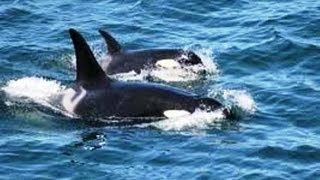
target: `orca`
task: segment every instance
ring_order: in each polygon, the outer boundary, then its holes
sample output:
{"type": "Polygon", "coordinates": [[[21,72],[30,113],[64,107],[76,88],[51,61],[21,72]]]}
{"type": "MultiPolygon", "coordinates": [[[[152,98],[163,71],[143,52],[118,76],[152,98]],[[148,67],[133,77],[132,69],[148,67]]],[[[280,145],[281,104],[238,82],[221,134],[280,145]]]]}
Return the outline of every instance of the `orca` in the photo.
{"type": "Polygon", "coordinates": [[[153,83],[142,83],[126,82],[113,79],[107,76],[95,58],[87,43],[81,34],[73,28],[68,30],[74,46],[76,58],[76,78],[75,83],[62,94],[61,99],[61,103],[63,107],[67,112],[78,116],[82,118],[121,117],[155,117],[164,118],[172,116],[173,117],[185,115],[192,113],[198,108],[212,111],[220,109],[226,117],[230,117],[230,111],[215,99],[204,97],[176,88],[170,86],[153,83]]]}
{"type": "MultiPolygon", "coordinates": [[[[99,31],[104,39],[107,46],[108,53],[107,54],[108,63],[103,63],[103,68],[108,75],[111,75],[120,73],[124,73],[132,71],[132,70],[139,74],[143,68],[153,68],[158,66],[166,68],[174,66],[178,66],[182,68],[187,66],[198,65],[203,65],[201,58],[192,51],[188,51],[181,49],[151,49],[131,51],[124,51],[121,46],[118,42],[111,34],[106,31],[100,29],[99,31]]],[[[205,73],[203,69],[201,74],[205,73]]]]}

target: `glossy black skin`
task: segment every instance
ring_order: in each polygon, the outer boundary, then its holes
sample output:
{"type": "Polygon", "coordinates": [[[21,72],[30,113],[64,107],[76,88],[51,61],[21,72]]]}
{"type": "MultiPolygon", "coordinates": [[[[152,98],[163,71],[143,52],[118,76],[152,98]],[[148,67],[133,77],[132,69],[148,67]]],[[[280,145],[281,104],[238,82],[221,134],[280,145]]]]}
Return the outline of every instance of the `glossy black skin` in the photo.
{"type": "Polygon", "coordinates": [[[121,46],[119,42],[108,32],[100,29],[99,32],[104,39],[107,46],[108,52],[108,66],[104,67],[104,71],[108,74],[112,75],[113,74],[120,73],[129,72],[133,70],[137,73],[140,73],[142,69],[147,68],[154,67],[157,61],[165,59],[173,59],[177,61],[183,67],[198,64],[202,64],[201,60],[195,53],[191,51],[187,51],[180,49],[152,49],[132,51],[123,51],[121,46]]]}
{"type": "Polygon", "coordinates": [[[85,118],[118,117],[164,117],[164,112],[168,110],[185,110],[191,113],[195,111],[196,108],[215,110],[222,107],[226,116],[229,117],[229,111],[221,105],[222,104],[215,100],[210,98],[202,98],[192,93],[186,92],[180,89],[169,86],[149,83],[132,83],[117,81],[112,79],[107,76],[96,60],[93,54],[85,40],[80,33],[73,29],[69,29],[69,33],[74,45],[76,56],[76,63],[77,71],[76,82],[73,87],[76,93],[74,97],[72,97],[71,101],[75,100],[85,90],[86,94],[76,105],[73,113],[85,118]]]}
{"type": "MultiPolygon", "coordinates": [[[[113,81],[112,83],[89,89],[85,88],[87,92],[86,96],[82,100],[75,109],[75,113],[82,116],[95,117],[106,117],[110,116],[123,117],[164,117],[163,113],[167,110],[186,110],[192,113],[197,108],[209,108],[213,110],[223,107],[221,103],[213,99],[207,98],[202,98],[192,93],[189,93],[179,89],[168,86],[156,84],[134,83],[130,83],[117,81],[113,81]]],[[[73,88],[78,91],[81,85],[77,85],[73,88]]],[[[228,112],[226,109],[225,113],[228,117],[228,112]]]]}
{"type": "Polygon", "coordinates": [[[191,51],[187,51],[180,49],[150,49],[146,50],[132,51],[124,52],[120,52],[109,54],[109,58],[111,58],[111,61],[105,69],[106,73],[111,75],[113,74],[129,72],[133,70],[137,73],[140,73],[143,68],[150,67],[154,67],[158,60],[169,59],[174,59],[186,66],[198,64],[202,63],[200,58],[196,54],[191,51]],[[183,54],[189,58],[181,58],[183,54]]]}

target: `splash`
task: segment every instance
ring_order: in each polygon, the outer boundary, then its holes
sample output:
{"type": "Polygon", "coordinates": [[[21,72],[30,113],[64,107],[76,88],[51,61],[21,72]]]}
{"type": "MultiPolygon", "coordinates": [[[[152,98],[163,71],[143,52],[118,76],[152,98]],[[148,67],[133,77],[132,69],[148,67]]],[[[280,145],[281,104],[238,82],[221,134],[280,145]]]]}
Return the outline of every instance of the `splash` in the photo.
{"type": "Polygon", "coordinates": [[[16,104],[14,103],[20,101],[25,102],[25,101],[29,102],[33,102],[49,108],[62,113],[65,115],[71,116],[65,112],[58,107],[52,104],[54,98],[59,96],[63,92],[67,89],[60,82],[53,80],[48,80],[44,78],[38,77],[25,77],[20,79],[8,81],[5,86],[1,88],[10,98],[11,101],[7,101],[6,104],[10,106],[16,104]]]}
{"type": "MultiPolygon", "coordinates": [[[[165,120],[157,122],[151,123],[150,126],[158,128],[162,130],[169,131],[199,131],[211,128],[214,125],[225,122],[229,121],[225,116],[221,110],[217,110],[212,112],[203,111],[203,110],[198,109],[190,115],[181,116],[179,117],[169,118],[165,120]]],[[[245,116],[254,114],[256,110],[256,104],[254,100],[248,92],[243,90],[230,90],[222,89],[220,90],[213,90],[207,95],[213,98],[218,99],[230,109],[235,118],[241,118],[245,116]]]]}
{"type": "Polygon", "coordinates": [[[210,97],[215,97],[221,101],[224,104],[231,109],[232,114],[234,114],[236,118],[240,118],[245,116],[254,114],[257,108],[256,104],[254,100],[250,94],[247,91],[243,90],[233,90],[223,89],[221,90],[212,90],[209,94],[210,97]]]}
{"type": "Polygon", "coordinates": [[[209,48],[203,48],[195,51],[196,53],[201,59],[206,71],[210,74],[218,74],[220,73],[218,67],[218,66],[214,58],[213,57],[213,51],[209,48]]]}
{"type": "Polygon", "coordinates": [[[176,131],[195,130],[201,130],[208,129],[215,123],[221,122],[225,120],[225,115],[224,115],[222,110],[218,110],[210,112],[205,111],[198,109],[196,109],[196,111],[190,115],[186,115],[178,117],[168,118],[168,119],[157,122],[152,123],[149,125],[166,131],[176,131]]]}
{"type": "Polygon", "coordinates": [[[7,82],[6,86],[2,87],[1,89],[9,95],[15,97],[23,98],[27,98],[36,102],[45,102],[49,101],[50,97],[55,94],[57,94],[65,90],[65,86],[61,85],[58,81],[52,80],[47,80],[43,78],[39,77],[26,77],[16,80],[11,80],[7,82]]]}

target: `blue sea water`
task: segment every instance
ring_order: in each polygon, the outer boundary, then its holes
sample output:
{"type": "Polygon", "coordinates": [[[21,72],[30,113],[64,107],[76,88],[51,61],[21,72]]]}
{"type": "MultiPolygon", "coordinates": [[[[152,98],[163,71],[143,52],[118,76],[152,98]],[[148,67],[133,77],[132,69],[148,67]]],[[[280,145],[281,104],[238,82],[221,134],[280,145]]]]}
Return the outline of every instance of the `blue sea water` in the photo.
{"type": "Polygon", "coordinates": [[[171,179],[319,179],[320,175],[320,77],[318,72],[320,65],[320,1],[302,0],[283,1],[265,0],[252,1],[242,0],[196,1],[180,0],[172,1],[156,0],[86,1],[82,0],[48,1],[24,0],[2,0],[0,4],[0,101],[0,179],[171,179]],[[224,120],[215,121],[213,117],[199,114],[180,120],[170,120],[151,125],[131,126],[112,126],[96,127],[73,120],[49,108],[46,100],[48,94],[58,91],[71,83],[74,78],[73,48],[67,30],[72,27],[82,32],[95,50],[97,55],[104,51],[103,41],[96,30],[102,28],[108,30],[119,40],[125,49],[168,48],[190,48],[213,62],[215,75],[187,85],[181,81],[173,85],[186,88],[197,93],[223,98],[240,111],[238,119],[232,121],[224,120]]]}

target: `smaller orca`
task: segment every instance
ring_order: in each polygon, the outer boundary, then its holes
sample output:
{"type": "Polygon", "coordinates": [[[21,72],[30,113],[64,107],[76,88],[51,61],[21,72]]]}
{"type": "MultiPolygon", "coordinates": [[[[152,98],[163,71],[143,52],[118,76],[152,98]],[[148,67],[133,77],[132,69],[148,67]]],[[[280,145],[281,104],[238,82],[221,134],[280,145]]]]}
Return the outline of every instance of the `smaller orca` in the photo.
{"type": "Polygon", "coordinates": [[[186,92],[180,89],[169,86],[157,84],[153,84],[125,82],[114,80],[108,77],[99,65],[85,40],[80,33],[71,28],[69,31],[75,50],[76,58],[76,80],[75,84],[66,90],[61,97],[61,103],[65,110],[72,114],[87,118],[122,117],[173,117],[185,115],[192,113],[198,108],[212,111],[220,109],[228,118],[230,114],[228,109],[224,107],[221,103],[213,99],[199,96],[191,93],[186,92]]]}
{"type": "Polygon", "coordinates": [[[109,60],[107,64],[103,64],[103,68],[107,74],[111,75],[121,73],[129,72],[133,70],[137,73],[140,73],[142,69],[150,67],[155,67],[160,66],[166,68],[177,67],[175,66],[182,67],[196,65],[203,65],[201,58],[192,51],[188,51],[181,49],[151,49],[132,51],[123,51],[120,44],[116,40],[116,39],[107,32],[102,30],[98,30],[103,37],[107,45],[108,53],[107,59],[109,60]]]}

